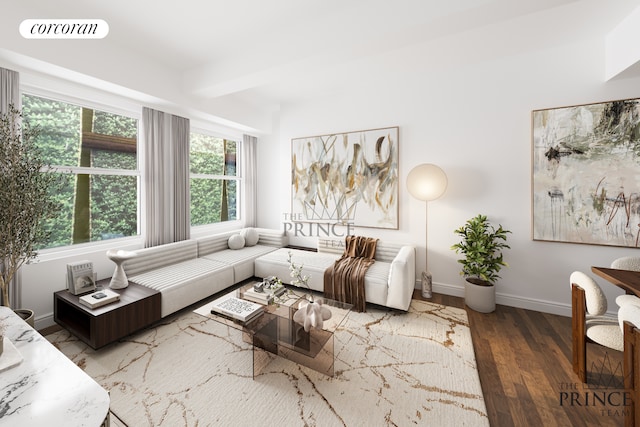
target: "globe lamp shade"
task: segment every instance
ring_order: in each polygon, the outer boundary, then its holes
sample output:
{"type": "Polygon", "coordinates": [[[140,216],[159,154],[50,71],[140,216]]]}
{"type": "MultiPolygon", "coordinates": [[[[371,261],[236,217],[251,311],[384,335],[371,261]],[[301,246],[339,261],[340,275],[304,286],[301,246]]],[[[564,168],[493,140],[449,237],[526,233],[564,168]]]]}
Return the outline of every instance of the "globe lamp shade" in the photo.
{"type": "Polygon", "coordinates": [[[439,167],[433,164],[422,164],[413,168],[409,173],[407,177],[407,188],[411,195],[419,200],[430,201],[438,199],[446,190],[448,181],[445,172],[439,167]]]}

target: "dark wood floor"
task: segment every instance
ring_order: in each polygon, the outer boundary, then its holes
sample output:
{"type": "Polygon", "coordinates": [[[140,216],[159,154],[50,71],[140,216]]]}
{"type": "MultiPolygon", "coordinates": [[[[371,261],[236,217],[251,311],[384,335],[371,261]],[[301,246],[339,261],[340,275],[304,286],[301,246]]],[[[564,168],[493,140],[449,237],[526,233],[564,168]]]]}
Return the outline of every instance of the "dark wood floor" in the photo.
{"type": "MultiPolygon", "coordinates": [[[[587,357],[588,385],[582,384],[572,370],[571,357],[571,318],[499,305],[494,313],[486,314],[479,313],[465,307],[463,298],[435,294],[430,301],[467,309],[479,373],[491,426],[623,426],[625,414],[622,367],[622,353],[593,344],[588,344],[587,357]]],[[[413,298],[422,299],[420,292],[416,291],[413,298]]]]}

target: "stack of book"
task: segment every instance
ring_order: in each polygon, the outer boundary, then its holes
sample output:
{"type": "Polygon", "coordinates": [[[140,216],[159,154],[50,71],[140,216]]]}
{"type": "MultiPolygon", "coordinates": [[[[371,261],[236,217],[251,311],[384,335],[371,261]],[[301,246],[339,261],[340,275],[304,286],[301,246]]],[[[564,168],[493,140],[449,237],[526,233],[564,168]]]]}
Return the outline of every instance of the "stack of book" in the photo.
{"type": "Polygon", "coordinates": [[[263,313],[263,306],[249,301],[231,296],[225,296],[214,301],[212,305],[211,312],[213,314],[221,314],[243,322],[247,322],[253,319],[263,313]]]}
{"type": "Polygon", "coordinates": [[[79,302],[84,305],[90,308],[97,308],[105,305],[119,300],[120,295],[117,293],[108,289],[103,290],[82,296],[79,298],[79,302]]]}
{"type": "Polygon", "coordinates": [[[262,304],[267,305],[273,302],[274,298],[282,295],[286,289],[283,285],[279,287],[274,289],[265,289],[261,292],[259,292],[254,289],[250,289],[246,290],[243,294],[243,298],[255,302],[262,304]]]}

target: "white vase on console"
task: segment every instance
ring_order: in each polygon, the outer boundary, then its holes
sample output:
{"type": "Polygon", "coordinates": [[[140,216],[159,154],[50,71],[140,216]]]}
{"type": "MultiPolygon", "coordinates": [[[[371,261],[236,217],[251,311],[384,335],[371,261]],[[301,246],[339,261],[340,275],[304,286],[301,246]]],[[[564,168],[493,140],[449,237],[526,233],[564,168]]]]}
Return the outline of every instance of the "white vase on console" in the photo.
{"type": "Polygon", "coordinates": [[[125,289],[128,285],[128,279],[122,265],[125,261],[132,258],[136,255],[135,252],[128,251],[122,250],[109,250],[106,254],[116,265],[114,273],[111,279],[109,287],[112,289],[125,289]]]}

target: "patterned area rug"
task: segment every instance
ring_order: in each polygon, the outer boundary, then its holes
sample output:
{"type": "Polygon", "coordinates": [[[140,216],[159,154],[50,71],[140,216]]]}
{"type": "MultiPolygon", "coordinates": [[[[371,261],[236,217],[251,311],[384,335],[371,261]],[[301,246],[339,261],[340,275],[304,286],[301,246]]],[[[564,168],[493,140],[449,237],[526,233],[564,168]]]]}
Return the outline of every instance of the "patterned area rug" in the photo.
{"type": "Polygon", "coordinates": [[[182,312],[167,318],[160,324],[95,352],[64,330],[47,336],[50,341],[110,392],[112,413],[129,426],[298,426],[378,426],[389,425],[478,426],[489,425],[477,369],[466,312],[460,309],[413,300],[408,313],[369,307],[366,313],[351,313],[335,335],[335,376],[331,378],[279,357],[273,359],[258,377],[252,378],[252,346],[243,342],[241,332],[192,312],[182,312]]]}

